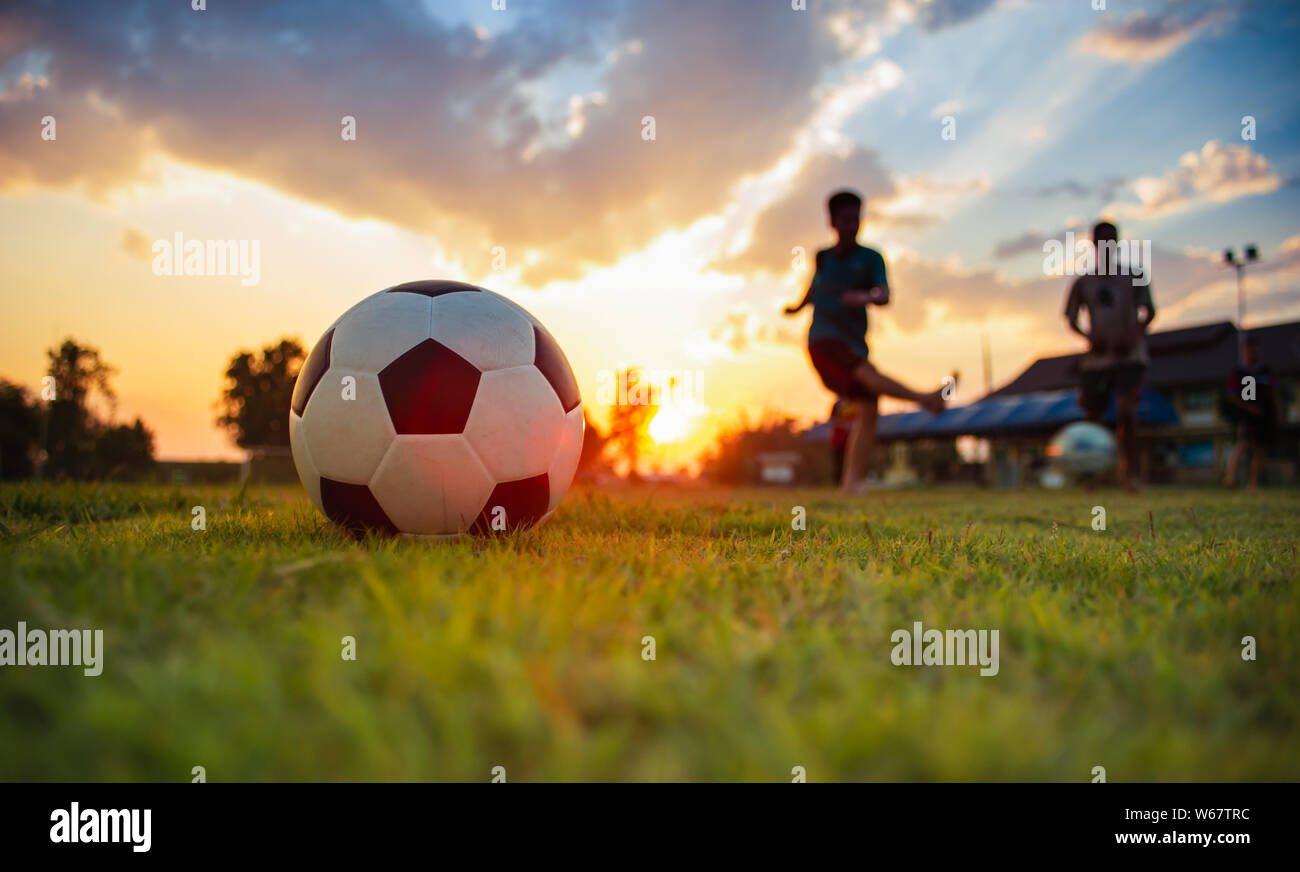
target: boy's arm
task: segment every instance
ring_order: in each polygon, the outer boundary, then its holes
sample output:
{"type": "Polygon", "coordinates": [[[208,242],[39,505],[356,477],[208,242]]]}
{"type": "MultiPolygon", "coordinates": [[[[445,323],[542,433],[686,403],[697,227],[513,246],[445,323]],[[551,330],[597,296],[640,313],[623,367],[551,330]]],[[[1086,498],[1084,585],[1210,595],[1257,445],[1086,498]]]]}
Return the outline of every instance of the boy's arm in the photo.
{"type": "Polygon", "coordinates": [[[842,302],[846,305],[855,306],[876,305],[880,306],[887,305],[890,300],[890,292],[887,285],[877,285],[869,289],[853,289],[842,292],[840,296],[842,302]]]}
{"type": "Polygon", "coordinates": [[[823,259],[825,255],[825,251],[818,251],[815,257],[815,270],[813,278],[804,296],[798,304],[785,307],[783,311],[787,315],[792,315],[796,314],[812,302],[813,294],[818,278],[822,271],[823,259]]]}
{"type": "Polygon", "coordinates": [[[841,295],[842,301],[847,305],[876,305],[880,306],[887,305],[890,300],[890,290],[888,284],[886,267],[882,258],[877,253],[868,269],[865,283],[867,287],[850,289],[841,295]]]}
{"type": "Polygon", "coordinates": [[[790,306],[786,306],[782,311],[787,315],[795,315],[808,305],[811,301],[813,290],[811,283],[804,296],[798,304],[790,306]]]}
{"type": "Polygon", "coordinates": [[[1282,385],[1274,372],[1269,368],[1266,369],[1272,388],[1270,392],[1272,400],[1272,407],[1270,411],[1273,417],[1274,423],[1283,423],[1286,419],[1285,411],[1283,404],[1282,385]]]}
{"type": "Polygon", "coordinates": [[[1071,330],[1086,339],[1092,340],[1088,333],[1084,332],[1078,323],[1078,317],[1081,306],[1081,298],[1079,280],[1075,280],[1068,294],[1064,315],[1071,330]]]}
{"type": "Polygon", "coordinates": [[[1244,385],[1240,383],[1238,373],[1236,369],[1228,375],[1225,386],[1227,401],[1233,406],[1250,415],[1257,415],[1259,411],[1256,405],[1246,400],[1240,395],[1244,385]]]}
{"type": "Polygon", "coordinates": [[[1149,279],[1146,284],[1142,286],[1138,294],[1139,322],[1144,333],[1154,319],[1156,312],[1150,290],[1149,279]]]}

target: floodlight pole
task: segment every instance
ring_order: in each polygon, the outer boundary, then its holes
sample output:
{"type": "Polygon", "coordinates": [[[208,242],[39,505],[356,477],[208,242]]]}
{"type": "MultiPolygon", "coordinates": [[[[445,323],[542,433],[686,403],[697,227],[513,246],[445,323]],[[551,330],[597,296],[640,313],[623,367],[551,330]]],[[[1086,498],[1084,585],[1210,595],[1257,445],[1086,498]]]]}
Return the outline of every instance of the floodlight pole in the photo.
{"type": "Polygon", "coordinates": [[[1245,299],[1244,294],[1244,273],[1247,265],[1258,261],[1257,247],[1253,244],[1245,246],[1242,259],[1238,261],[1232,248],[1224,249],[1224,262],[1235,269],[1237,282],[1237,323],[1239,352],[1245,341],[1244,316],[1245,299]]]}
{"type": "Polygon", "coordinates": [[[1239,263],[1234,265],[1235,267],[1237,291],[1237,320],[1239,347],[1244,341],[1244,308],[1243,279],[1244,265],[1239,263]]]}
{"type": "Polygon", "coordinates": [[[992,389],[992,365],[991,352],[987,327],[982,331],[981,338],[981,345],[984,383],[985,395],[991,393],[992,389]]]}

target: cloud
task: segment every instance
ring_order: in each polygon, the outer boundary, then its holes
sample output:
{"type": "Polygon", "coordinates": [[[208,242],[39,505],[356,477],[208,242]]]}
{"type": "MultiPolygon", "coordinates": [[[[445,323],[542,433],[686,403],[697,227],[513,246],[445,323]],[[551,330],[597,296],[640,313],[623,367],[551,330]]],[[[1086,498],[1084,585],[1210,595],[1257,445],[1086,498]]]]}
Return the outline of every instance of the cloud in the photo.
{"type": "Polygon", "coordinates": [[[930,119],[937,120],[946,115],[954,115],[962,110],[963,106],[962,101],[955,99],[951,99],[940,103],[931,109],[930,114],[930,119]]]}
{"type": "Polygon", "coordinates": [[[992,189],[991,181],[985,176],[981,176],[949,182],[934,178],[924,173],[894,176],[895,193],[875,203],[876,216],[871,223],[877,228],[915,228],[927,226],[941,220],[941,213],[952,214],[958,201],[974,194],[986,194],[992,189]]]}
{"type": "Polygon", "coordinates": [[[1043,247],[1047,239],[1053,239],[1064,245],[1068,238],[1066,233],[1074,233],[1076,239],[1083,238],[1090,238],[1091,228],[1088,222],[1077,216],[1068,216],[1061,230],[1055,234],[1049,235],[1033,228],[1013,238],[1004,240],[996,244],[992,254],[995,260],[1011,259],[1030,252],[1034,252],[1046,257],[1043,247]]]}
{"type": "Polygon", "coordinates": [[[735,359],[741,355],[773,347],[801,347],[803,339],[799,332],[785,324],[767,322],[748,306],[740,305],[732,308],[725,313],[720,322],[708,329],[706,333],[686,338],[685,346],[693,359],[703,361],[722,359],[735,359]]]}
{"type": "MultiPolygon", "coordinates": [[[[1072,278],[1050,275],[1025,279],[1012,278],[990,267],[965,268],[954,262],[934,262],[908,253],[892,259],[890,285],[898,290],[888,311],[900,328],[910,332],[924,330],[939,313],[945,321],[974,321],[989,317],[1013,315],[1025,317],[1042,328],[1056,327],[1072,278]]],[[[1148,271],[1156,307],[1176,316],[1180,307],[1227,278],[1216,253],[1192,249],[1177,250],[1153,241],[1148,271]]],[[[1041,251],[1045,238],[1066,239],[1064,229],[1053,238],[1032,230],[997,245],[994,257],[1005,258],[1041,251]]],[[[1287,268],[1284,264],[1300,269],[1300,237],[1296,240],[1294,254],[1273,258],[1280,272],[1287,268]]],[[[1087,239],[1087,228],[1072,228],[1078,239],[1087,239]]]]}
{"type": "Polygon", "coordinates": [[[1300,290],[1288,289],[1271,294],[1259,299],[1252,299],[1248,301],[1250,319],[1246,322],[1248,327],[1255,325],[1254,319],[1261,315],[1294,315],[1300,306],[1300,290]]]}
{"type": "Polygon", "coordinates": [[[907,254],[894,258],[889,265],[891,272],[890,287],[896,290],[889,306],[880,311],[906,333],[922,332],[933,319],[940,318],[947,323],[978,322],[993,316],[1013,315],[1027,318],[1041,325],[1055,322],[1069,285],[1055,276],[1016,281],[990,268],[964,268],[954,262],[936,262],[907,254]]]}
{"type": "Polygon", "coordinates": [[[1151,17],[1139,10],[1117,24],[1103,24],[1085,34],[1074,46],[1077,51],[1125,63],[1143,63],[1163,59],[1191,40],[1200,32],[1224,20],[1231,14],[1226,7],[1220,6],[1208,9],[1198,14],[1186,15],[1171,5],[1166,12],[1151,17]]]}
{"type": "MultiPolygon", "coordinates": [[[[533,286],[582,274],[726,207],[736,183],[772,167],[826,107],[816,91],[827,75],[863,48],[832,32],[831,20],[847,15],[855,28],[898,28],[909,16],[930,31],[970,18],[989,3],[911,0],[827,0],[808,13],[746,0],[675,1],[623,4],[597,0],[535,0],[494,16],[492,33],[430,15],[418,4],[386,0],[363,4],[334,0],[223,0],[219,12],[196,13],[185,3],[158,5],[134,0],[64,16],[39,0],[12,0],[0,11],[0,66],[32,65],[18,100],[0,101],[0,190],[37,186],[77,188],[92,196],[155,179],[155,155],[253,180],[349,218],[382,220],[429,235],[472,274],[488,269],[493,246],[530,253],[520,280],[533,286]],[[58,118],[57,145],[32,134],[32,110],[58,118]],[[341,140],[340,119],[355,116],[357,140],[341,140]],[[644,117],[655,117],[656,139],[642,140],[644,117]],[[576,72],[588,78],[576,90],[569,82],[576,72]],[[562,80],[566,91],[548,104],[562,80]]],[[[877,77],[858,82],[843,101],[850,112],[860,92],[891,86],[877,77]]]]}
{"type": "Polygon", "coordinates": [[[812,94],[825,68],[843,58],[821,17],[797,15],[782,3],[760,9],[743,0],[622,5],[590,0],[540,3],[501,15],[513,24],[486,39],[469,27],[442,24],[417,7],[399,3],[269,3],[229,0],[218,14],[192,12],[185,3],[164,9],[140,3],[67,16],[34,2],[6,4],[0,16],[0,62],[31,52],[47,57],[40,109],[58,118],[58,144],[42,142],[30,127],[31,105],[0,104],[0,176],[6,186],[74,186],[95,194],[148,179],[149,157],[158,151],[186,163],[240,175],[352,218],[375,218],[427,233],[473,268],[487,268],[492,246],[539,253],[521,278],[531,284],[578,275],[590,264],[607,263],[722,206],[735,181],[773,164],[819,105],[812,94]],[[554,119],[566,143],[524,155],[550,123],[530,91],[564,66],[588,63],[604,101],[586,97],[554,119]],[[340,118],[357,118],[357,141],[340,139],[340,118]],[[606,64],[606,45],[639,45],[606,64]],[[641,139],[644,116],[656,118],[656,140],[641,139]]]}
{"type": "Polygon", "coordinates": [[[784,195],[761,212],[755,221],[749,242],[743,252],[713,266],[730,271],[784,273],[791,269],[794,247],[800,246],[810,253],[828,236],[825,200],[834,189],[849,188],[863,196],[865,201],[864,220],[869,222],[880,219],[878,201],[885,200],[898,193],[893,180],[880,163],[875,151],[856,149],[846,155],[824,154],[813,157],[804,165],[784,195]]]}
{"type": "Polygon", "coordinates": [[[884,38],[896,32],[906,24],[913,24],[923,31],[932,33],[967,22],[995,6],[997,0],[842,0],[822,0],[816,6],[818,12],[829,9],[828,28],[844,52],[855,58],[870,56],[880,50],[884,38]]]}
{"type": "Polygon", "coordinates": [[[26,71],[7,85],[0,86],[0,103],[18,102],[32,100],[40,90],[49,86],[48,77],[26,71]]]}
{"type": "Polygon", "coordinates": [[[972,19],[992,7],[996,0],[918,0],[914,4],[917,24],[924,30],[935,31],[960,24],[972,19]]]}
{"type": "Polygon", "coordinates": [[[1067,180],[1039,188],[1031,192],[1037,197],[1051,197],[1064,194],[1078,198],[1086,197],[1092,192],[1090,188],[1075,180],[1067,180]]]}
{"type": "Polygon", "coordinates": [[[1238,197],[1269,193],[1282,187],[1284,183],[1263,156],[1253,153],[1248,145],[1225,145],[1211,139],[1198,151],[1184,153],[1174,169],[1159,177],[1140,177],[1128,183],[1139,202],[1121,201],[1113,203],[1104,210],[1119,217],[1153,218],[1175,213],[1209,202],[1225,202],[1238,197]]]}
{"type": "Polygon", "coordinates": [[[1283,256],[1282,261],[1288,268],[1300,266],[1300,235],[1294,235],[1284,240],[1280,246],[1280,250],[1283,256]]]}
{"type": "Polygon", "coordinates": [[[1128,181],[1122,177],[1110,177],[1090,185],[1071,179],[1034,189],[1030,192],[1034,197],[1046,198],[1064,195],[1079,198],[1094,198],[1105,200],[1112,198],[1128,181]]]}
{"type": "MultiPolygon", "coordinates": [[[[898,289],[890,306],[884,310],[903,331],[916,334],[935,326],[937,318],[946,323],[978,322],[991,317],[1017,316],[1028,321],[1030,330],[1049,332],[1059,329],[1063,305],[1072,281],[1070,277],[1045,276],[1023,280],[1010,278],[993,268],[962,268],[959,264],[934,262],[906,254],[891,261],[891,287],[898,289]]],[[[1150,269],[1152,294],[1164,328],[1177,323],[1188,323],[1187,313],[1201,294],[1215,293],[1228,278],[1216,256],[1206,252],[1174,249],[1152,244],[1150,269]]],[[[1271,294],[1259,294],[1261,302],[1271,294]]],[[[1300,243],[1295,258],[1300,262],[1300,243]]]]}
{"type": "Polygon", "coordinates": [[[1041,252],[1045,236],[1039,232],[1031,230],[1012,239],[1001,241],[995,248],[993,253],[994,259],[1009,259],[1031,251],[1041,252]]]}
{"type": "Polygon", "coordinates": [[[131,257],[136,259],[148,261],[152,258],[152,239],[137,228],[129,226],[123,229],[120,244],[121,249],[131,257]]]}
{"type": "MultiPolygon", "coordinates": [[[[1282,242],[1276,255],[1261,253],[1261,261],[1251,266],[1249,273],[1251,277],[1275,277],[1284,281],[1289,281],[1300,277],[1300,235],[1293,235],[1282,242]]],[[[1213,257],[1217,260],[1221,256],[1216,253],[1213,257]]]]}
{"type": "Polygon", "coordinates": [[[830,242],[824,203],[831,191],[849,187],[865,198],[863,221],[868,233],[877,234],[890,230],[913,230],[928,227],[940,221],[939,208],[969,194],[988,191],[989,183],[984,178],[946,182],[921,174],[895,177],[883,167],[876,152],[857,148],[843,155],[824,153],[808,159],[783,194],[758,214],[747,246],[739,253],[712,265],[716,268],[733,271],[785,274],[792,268],[793,250],[798,245],[808,253],[830,242]]]}
{"type": "MultiPolygon", "coordinates": [[[[1234,272],[1223,265],[1221,252],[1188,248],[1172,258],[1167,252],[1156,251],[1156,285],[1163,275],[1166,290],[1155,299],[1165,310],[1161,317],[1183,324],[1235,318],[1236,304],[1236,284],[1234,272]]],[[[1246,288],[1246,311],[1248,322],[1257,324],[1262,315],[1270,321],[1300,316],[1300,293],[1295,286],[1300,274],[1300,236],[1292,236],[1282,242],[1277,253],[1261,251],[1261,260],[1248,269],[1246,288]]]]}

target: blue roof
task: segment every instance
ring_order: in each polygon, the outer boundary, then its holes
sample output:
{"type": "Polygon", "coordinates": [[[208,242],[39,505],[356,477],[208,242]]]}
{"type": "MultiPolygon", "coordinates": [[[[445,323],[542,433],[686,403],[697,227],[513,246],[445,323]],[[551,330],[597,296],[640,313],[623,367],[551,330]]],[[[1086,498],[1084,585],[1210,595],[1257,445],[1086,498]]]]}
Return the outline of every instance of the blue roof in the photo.
{"type": "MultiPolygon", "coordinates": [[[[990,396],[968,405],[949,409],[938,415],[920,411],[886,415],[879,419],[877,434],[881,440],[916,438],[954,437],[963,435],[990,436],[1052,430],[1084,418],[1073,389],[1007,396],[990,396]]],[[[1166,398],[1152,390],[1144,390],[1139,397],[1137,411],[1139,423],[1150,425],[1178,424],[1178,413],[1166,398]]],[[[807,432],[806,437],[820,441],[829,438],[829,426],[820,424],[807,432]]],[[[1113,397],[1105,420],[1112,424],[1116,416],[1113,397]]]]}

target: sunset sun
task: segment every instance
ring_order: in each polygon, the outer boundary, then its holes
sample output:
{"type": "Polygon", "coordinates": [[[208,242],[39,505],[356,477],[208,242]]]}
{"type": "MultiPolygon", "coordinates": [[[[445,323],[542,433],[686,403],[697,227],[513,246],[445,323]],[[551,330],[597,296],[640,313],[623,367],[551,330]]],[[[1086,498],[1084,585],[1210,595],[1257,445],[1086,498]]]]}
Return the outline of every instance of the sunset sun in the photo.
{"type": "Polygon", "coordinates": [[[647,431],[652,440],[658,445],[671,444],[681,441],[687,434],[689,430],[689,419],[682,411],[672,408],[661,408],[648,425],[647,431]]]}

